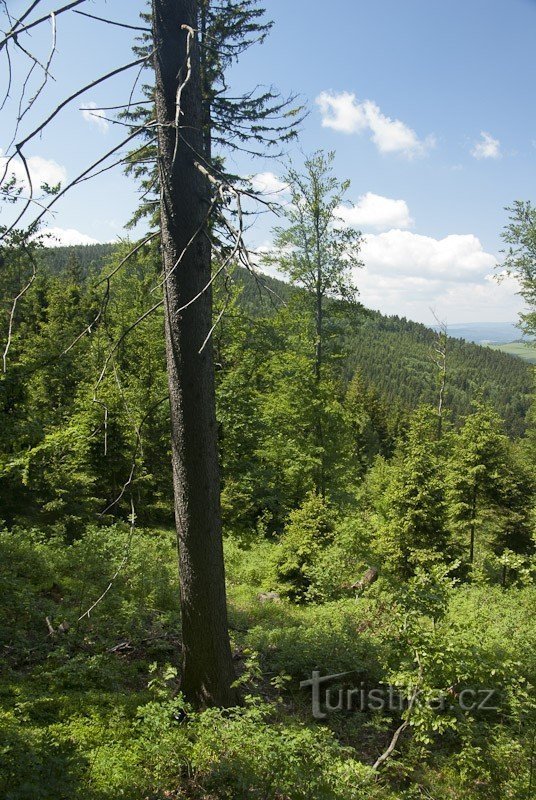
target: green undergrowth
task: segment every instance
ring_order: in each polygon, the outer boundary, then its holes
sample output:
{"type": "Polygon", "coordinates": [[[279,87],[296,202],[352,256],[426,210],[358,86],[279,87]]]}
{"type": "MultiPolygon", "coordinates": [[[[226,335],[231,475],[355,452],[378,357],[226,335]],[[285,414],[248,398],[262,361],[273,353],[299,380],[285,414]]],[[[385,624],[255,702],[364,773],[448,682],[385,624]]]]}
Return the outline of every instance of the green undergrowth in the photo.
{"type": "Polygon", "coordinates": [[[232,641],[244,705],[231,711],[192,711],[178,694],[180,630],[174,537],[169,530],[138,530],[132,537],[126,526],[87,530],[83,538],[71,544],[37,530],[0,533],[0,646],[3,658],[0,679],[0,796],[6,800],[158,800],[166,798],[256,798],[263,800],[390,800],[397,798],[492,800],[500,797],[528,800],[536,661],[535,591],[533,587],[452,586],[447,577],[422,577],[398,592],[381,579],[358,599],[353,592],[319,602],[291,602],[273,582],[279,545],[266,539],[246,544],[230,538],[226,543],[232,641]],[[402,718],[396,713],[336,713],[320,722],[312,718],[310,692],[298,686],[317,668],[322,674],[350,672],[353,684],[406,686],[421,680],[423,693],[446,689],[455,694],[464,686],[496,685],[501,692],[500,710],[490,714],[418,711],[379,776],[370,767],[387,747],[402,718]]]}

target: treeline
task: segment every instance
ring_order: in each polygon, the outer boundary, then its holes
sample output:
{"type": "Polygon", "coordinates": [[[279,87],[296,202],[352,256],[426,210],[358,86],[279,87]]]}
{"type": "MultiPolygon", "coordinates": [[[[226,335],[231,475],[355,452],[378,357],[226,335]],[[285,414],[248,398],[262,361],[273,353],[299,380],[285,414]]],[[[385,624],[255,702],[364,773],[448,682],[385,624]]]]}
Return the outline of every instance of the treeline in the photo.
{"type": "MultiPolygon", "coordinates": [[[[86,521],[104,512],[104,520],[127,516],[133,486],[138,519],[146,523],[171,522],[173,505],[169,466],[169,426],[161,309],[137,323],[158,296],[157,252],[149,248],[133,257],[113,277],[108,295],[103,278],[114,270],[128,250],[126,245],[108,249],[108,258],[97,267],[100,249],[84,248],[81,262],[76,249],[38,251],[37,257],[47,265],[21,300],[0,390],[5,423],[0,436],[0,498],[3,520],[10,525],[33,518],[76,536],[86,521]]],[[[220,449],[223,476],[222,505],[227,531],[282,531],[291,513],[305,502],[311,491],[320,489],[339,509],[352,508],[389,458],[407,464],[415,424],[414,409],[422,403],[435,404],[438,391],[436,369],[430,356],[436,335],[426,327],[395,317],[387,318],[356,305],[331,300],[326,307],[325,363],[320,383],[313,370],[315,334],[309,295],[270,278],[258,279],[240,268],[231,282],[216,293],[216,311],[226,310],[214,333],[220,449]]],[[[502,450],[511,476],[523,469],[512,466],[512,451],[522,450],[501,433],[503,421],[510,436],[524,432],[530,397],[530,370],[519,360],[458,340],[449,340],[444,449],[452,436],[461,436],[475,413],[483,414],[501,445],[484,443],[484,448],[502,450]]],[[[443,525],[445,498],[424,514],[435,531],[443,525]]],[[[428,431],[419,431],[418,441],[431,453],[436,447],[432,407],[428,431]]],[[[440,466],[455,457],[444,451],[428,468],[439,486],[444,484],[440,466]]],[[[491,462],[470,467],[496,472],[491,462]]],[[[381,486],[374,502],[386,503],[381,486]]],[[[502,499],[506,514],[513,501],[502,499]]]]}
{"type": "MultiPolygon", "coordinates": [[[[437,392],[437,374],[431,355],[437,336],[435,331],[422,324],[395,315],[387,316],[359,305],[350,314],[343,301],[333,301],[334,305],[341,308],[335,333],[344,343],[345,356],[344,373],[348,382],[358,370],[386,402],[392,411],[395,407],[401,417],[421,403],[435,403],[437,392]]],[[[490,402],[504,421],[508,434],[515,438],[524,434],[533,391],[532,371],[524,362],[507,354],[457,338],[448,338],[448,377],[446,389],[446,403],[454,420],[461,420],[476,398],[490,402]]],[[[252,317],[273,316],[298,291],[289,284],[266,275],[257,280],[246,270],[241,268],[234,274],[234,283],[240,290],[239,306],[252,317]]],[[[111,258],[118,245],[98,245],[46,248],[39,252],[38,259],[48,273],[59,274],[73,270],[83,279],[101,273],[105,260],[111,258]]]]}

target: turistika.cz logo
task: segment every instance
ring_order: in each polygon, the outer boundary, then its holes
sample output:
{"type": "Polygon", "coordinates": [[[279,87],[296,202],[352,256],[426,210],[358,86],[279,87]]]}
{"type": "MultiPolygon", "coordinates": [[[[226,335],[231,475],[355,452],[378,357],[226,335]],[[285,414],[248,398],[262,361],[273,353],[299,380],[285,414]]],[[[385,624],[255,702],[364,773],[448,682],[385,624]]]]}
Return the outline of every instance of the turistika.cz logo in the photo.
{"type": "Polygon", "coordinates": [[[351,672],[322,675],[319,670],[314,670],[310,679],[300,682],[300,689],[311,689],[312,714],[315,719],[324,720],[331,714],[339,712],[351,712],[355,713],[374,712],[385,713],[406,711],[410,705],[423,704],[439,712],[458,707],[463,711],[499,711],[497,689],[467,687],[463,688],[451,688],[438,692],[435,696],[425,695],[417,686],[411,686],[404,690],[399,687],[388,685],[371,688],[362,682],[357,686],[349,684],[348,678],[357,673],[351,672]]]}

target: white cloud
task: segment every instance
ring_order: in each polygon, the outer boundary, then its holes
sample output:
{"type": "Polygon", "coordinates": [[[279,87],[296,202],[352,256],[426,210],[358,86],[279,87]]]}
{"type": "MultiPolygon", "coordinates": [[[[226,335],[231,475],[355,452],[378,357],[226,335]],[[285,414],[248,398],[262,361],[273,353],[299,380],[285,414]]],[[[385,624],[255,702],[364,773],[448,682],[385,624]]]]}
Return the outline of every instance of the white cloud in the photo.
{"type": "Polygon", "coordinates": [[[95,239],[74,229],[65,229],[57,227],[53,227],[42,230],[37,236],[42,242],[45,247],[53,247],[77,245],[99,244],[98,240],[95,239]]]}
{"type": "Polygon", "coordinates": [[[497,159],[501,157],[501,150],[500,141],[494,138],[489,132],[481,131],[481,139],[475,143],[471,153],[475,159],[497,159]]]}
{"type": "Polygon", "coordinates": [[[253,175],[250,180],[254,191],[264,194],[269,195],[284,194],[288,189],[288,185],[285,183],[272,172],[269,171],[253,175]]]}
{"type": "Polygon", "coordinates": [[[397,275],[419,279],[434,280],[449,282],[469,282],[475,280],[482,280],[497,263],[493,255],[485,252],[479,239],[472,234],[458,235],[454,234],[441,239],[437,239],[406,231],[392,230],[381,234],[366,236],[363,248],[363,258],[368,269],[372,274],[397,275]]]}
{"type": "Polygon", "coordinates": [[[322,117],[322,126],[333,129],[337,131],[349,134],[361,132],[367,128],[367,121],[362,104],[357,103],[355,95],[348,92],[344,92],[336,94],[324,91],[317,97],[315,102],[319,107],[322,117]]]}
{"type": "Polygon", "coordinates": [[[516,293],[519,289],[514,285],[502,285],[486,280],[469,283],[452,283],[424,278],[373,274],[364,269],[355,276],[360,289],[360,299],[367,307],[378,309],[387,314],[394,314],[430,324],[434,324],[433,314],[429,309],[434,308],[440,317],[450,323],[477,322],[514,322],[522,308],[522,303],[516,293]]]}
{"type": "Polygon", "coordinates": [[[412,227],[413,223],[406,201],[388,198],[369,192],[360,197],[356,205],[352,206],[339,206],[336,210],[337,215],[348,225],[363,230],[371,229],[384,230],[392,228],[407,228],[412,227]]]}
{"type": "MultiPolygon", "coordinates": [[[[365,267],[355,271],[355,279],[360,291],[360,299],[366,307],[380,310],[383,314],[393,314],[429,324],[435,324],[431,309],[435,309],[440,317],[450,323],[515,321],[523,306],[518,294],[519,288],[514,280],[505,278],[499,285],[494,278],[495,257],[485,251],[477,237],[472,235],[451,235],[439,240],[398,229],[366,237],[362,252],[365,267]]],[[[261,254],[272,249],[271,242],[265,242],[257,248],[259,266],[262,271],[275,277],[285,279],[273,265],[267,266],[261,263],[261,254]]]]}
{"type": "MultiPolygon", "coordinates": [[[[59,183],[65,183],[67,176],[66,169],[53,160],[43,158],[39,156],[30,156],[26,160],[34,191],[38,191],[42,184],[46,183],[53,186],[59,183]]],[[[14,158],[9,165],[6,177],[8,181],[13,174],[23,187],[28,190],[28,181],[25,168],[22,162],[18,158],[14,158]]],[[[3,175],[7,160],[0,149],[0,176],[3,175]]]]}
{"type": "Polygon", "coordinates": [[[103,109],[98,108],[95,102],[92,101],[81,105],[81,112],[84,120],[97,126],[102,133],[106,133],[109,128],[109,124],[105,117],[105,113],[103,109]]]}
{"type": "Polygon", "coordinates": [[[406,231],[392,230],[385,233],[367,236],[362,251],[365,268],[356,272],[356,280],[360,290],[362,302],[368,307],[379,309],[384,313],[403,316],[430,324],[434,322],[430,307],[435,308],[440,317],[452,323],[474,321],[514,321],[523,306],[518,294],[519,288],[514,280],[506,279],[499,285],[493,277],[497,261],[491,253],[486,252],[478,238],[473,235],[450,235],[440,240],[406,231]]]}
{"type": "Polygon", "coordinates": [[[445,285],[440,282],[422,281],[419,285],[415,281],[386,278],[379,284],[369,276],[363,275],[362,298],[367,306],[380,309],[385,313],[394,314],[430,324],[434,324],[431,308],[435,309],[439,317],[452,324],[468,322],[515,322],[523,309],[523,304],[518,295],[519,287],[512,285],[499,285],[495,282],[477,282],[469,284],[457,284],[445,285]]]}
{"type": "Polygon", "coordinates": [[[336,94],[324,91],[315,99],[322,115],[322,126],[347,134],[368,132],[380,153],[397,153],[409,158],[425,155],[435,144],[435,137],[429,136],[423,140],[419,139],[415,131],[401,121],[386,116],[375,102],[368,100],[359,103],[354,93],[344,92],[336,94]]]}

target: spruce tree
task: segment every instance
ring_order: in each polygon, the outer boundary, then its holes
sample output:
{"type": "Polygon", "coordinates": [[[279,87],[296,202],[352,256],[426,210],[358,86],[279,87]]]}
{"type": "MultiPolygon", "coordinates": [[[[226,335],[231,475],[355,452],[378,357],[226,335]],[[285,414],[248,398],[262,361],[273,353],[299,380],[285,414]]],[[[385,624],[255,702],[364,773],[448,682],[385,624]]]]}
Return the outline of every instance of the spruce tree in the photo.
{"type": "Polygon", "coordinates": [[[410,421],[406,440],[399,448],[390,467],[391,475],[384,502],[387,512],[387,542],[388,564],[393,571],[405,579],[410,578],[420,566],[427,568],[435,563],[450,560],[451,555],[449,535],[447,526],[443,468],[443,448],[437,437],[437,412],[433,407],[423,406],[415,411],[410,421]]]}
{"type": "MultiPolygon", "coordinates": [[[[274,249],[265,256],[265,263],[273,265],[287,277],[292,284],[306,289],[314,323],[313,364],[315,383],[320,387],[323,376],[327,330],[327,304],[330,299],[341,299],[353,304],[358,296],[353,271],[363,265],[360,259],[361,233],[343,225],[338,212],[350,185],[348,181],[339,181],[333,173],[334,154],[318,151],[305,160],[303,172],[290,167],[285,178],[289,188],[291,202],[282,209],[288,225],[274,229],[274,249]]],[[[316,443],[321,459],[316,483],[318,492],[323,495],[326,490],[326,478],[323,454],[326,446],[321,414],[316,419],[316,443]]]]}
{"type": "MultiPolygon", "coordinates": [[[[227,72],[249,48],[263,43],[273,26],[259,0],[198,0],[196,12],[196,29],[198,33],[202,103],[202,148],[197,155],[216,176],[243,183],[242,178],[227,170],[225,160],[227,154],[242,152],[254,156],[279,156],[287,143],[296,137],[299,125],[304,115],[304,109],[294,95],[283,97],[273,89],[265,90],[254,88],[244,93],[234,94],[227,80],[227,72]]],[[[141,200],[130,224],[134,225],[143,217],[154,219],[158,215],[159,197],[159,176],[155,165],[156,145],[152,140],[152,133],[146,132],[149,143],[141,150],[137,147],[128,163],[127,172],[136,178],[141,188],[141,200]]],[[[137,127],[154,119],[154,80],[152,75],[143,88],[147,101],[122,113],[123,119],[137,127]]],[[[147,55],[152,49],[151,35],[143,34],[134,50],[137,55],[147,55]]],[[[152,14],[146,13],[141,15],[146,23],[150,23],[152,14]]]]}
{"type": "Polygon", "coordinates": [[[479,534],[489,531],[489,542],[497,555],[506,548],[523,553],[530,544],[530,533],[528,529],[528,517],[530,488],[528,476],[504,431],[501,419],[489,405],[478,402],[460,430],[453,434],[451,441],[451,453],[448,466],[447,493],[451,523],[454,534],[465,549],[469,563],[474,564],[479,534]]]}

